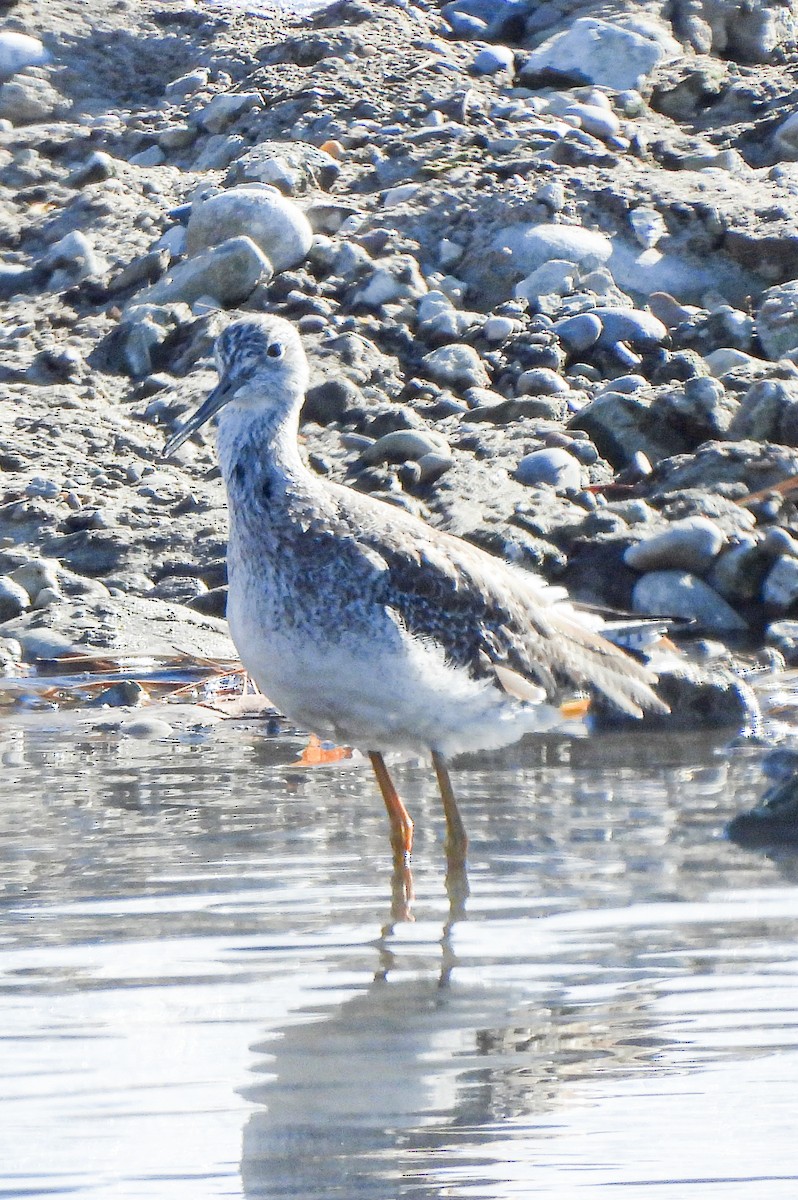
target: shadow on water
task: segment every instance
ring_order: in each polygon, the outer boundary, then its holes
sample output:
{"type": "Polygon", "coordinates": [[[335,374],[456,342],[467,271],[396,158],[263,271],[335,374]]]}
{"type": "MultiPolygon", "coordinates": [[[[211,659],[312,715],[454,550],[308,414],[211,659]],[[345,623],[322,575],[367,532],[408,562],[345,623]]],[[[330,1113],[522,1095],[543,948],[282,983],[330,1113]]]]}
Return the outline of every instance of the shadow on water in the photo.
{"type": "Polygon", "coordinates": [[[42,716],[2,725],[0,747],[7,797],[0,809],[0,1124],[9,1140],[0,1171],[0,1194],[173,1199],[188,1196],[371,1200],[411,1197],[609,1196],[621,1186],[668,1200],[703,1198],[795,1197],[798,1166],[791,1115],[798,1100],[798,896],[792,863],[745,853],[720,837],[727,817],[751,804],[761,784],[756,749],[726,753],[699,738],[543,739],[460,764],[452,774],[470,836],[469,897],[445,883],[442,818],[430,767],[409,763],[394,770],[416,824],[414,923],[391,923],[390,851],[382,808],[366,763],[304,771],[293,765],[300,742],[231,723],[164,743],[128,739],[42,716]]]}

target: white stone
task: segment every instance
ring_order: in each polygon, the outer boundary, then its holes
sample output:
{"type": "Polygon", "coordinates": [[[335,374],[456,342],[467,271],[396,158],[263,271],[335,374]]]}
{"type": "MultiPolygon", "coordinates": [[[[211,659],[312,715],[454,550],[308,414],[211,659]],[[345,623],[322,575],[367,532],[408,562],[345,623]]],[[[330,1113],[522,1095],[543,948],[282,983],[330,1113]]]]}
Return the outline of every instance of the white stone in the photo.
{"type": "Polygon", "coordinates": [[[456,242],[446,238],[442,238],[439,247],[439,261],[441,266],[445,269],[451,267],[461,259],[464,252],[463,246],[456,242]]]}
{"type": "Polygon", "coordinates": [[[221,93],[213,97],[201,111],[198,120],[200,125],[210,133],[219,133],[228,125],[239,116],[250,109],[263,107],[263,102],[259,92],[249,92],[245,93],[221,93]]]}
{"type": "Polygon", "coordinates": [[[57,289],[63,281],[72,283],[92,275],[99,275],[104,264],[97,256],[91,244],[83,233],[78,230],[73,230],[51,246],[44,258],[43,263],[49,270],[54,271],[58,278],[54,283],[51,279],[51,286],[57,289]]]}
{"type": "Polygon", "coordinates": [[[164,90],[165,94],[174,99],[191,95],[199,91],[207,85],[209,78],[209,68],[201,67],[179,77],[167,84],[164,90]]]}
{"type": "Polygon", "coordinates": [[[615,90],[636,89],[661,62],[675,60],[683,54],[683,50],[675,40],[659,30],[649,30],[657,36],[647,36],[617,24],[590,17],[583,17],[572,22],[568,28],[550,37],[535,49],[526,61],[521,72],[521,79],[536,72],[553,71],[615,90]]]}
{"type": "Polygon", "coordinates": [[[28,67],[42,65],[50,61],[50,55],[39,39],[14,31],[7,30],[0,33],[0,79],[8,79],[17,72],[28,67]]]}
{"type": "Polygon", "coordinates": [[[765,604],[783,612],[790,608],[798,598],[798,559],[790,555],[782,555],[777,559],[764,581],[762,588],[762,599],[765,604]]]}
{"type": "Polygon", "coordinates": [[[646,206],[639,206],[629,213],[629,224],[638,243],[645,248],[653,247],[666,234],[667,230],[663,217],[656,209],[646,206]]]}
{"type": "Polygon", "coordinates": [[[212,296],[225,307],[245,300],[259,283],[269,279],[272,274],[272,263],[249,237],[234,237],[179,264],[162,278],[135,298],[135,304],[164,304],[181,301],[190,304],[201,297],[212,296]]]}
{"type": "Polygon", "coordinates": [[[553,259],[534,270],[514,287],[514,297],[531,301],[545,295],[566,295],[574,289],[575,263],[563,260],[553,259]]]}
{"type": "Polygon", "coordinates": [[[576,265],[592,260],[602,264],[608,260],[612,252],[612,244],[609,238],[599,232],[568,224],[551,224],[533,225],[519,223],[499,230],[491,244],[495,250],[505,250],[510,252],[512,266],[520,276],[525,276],[552,260],[563,260],[576,265]]]}
{"type": "Polygon", "coordinates": [[[483,325],[482,334],[488,342],[499,344],[521,329],[521,322],[506,316],[497,315],[488,318],[483,325]]]}
{"type": "Polygon", "coordinates": [[[384,193],[383,200],[383,207],[388,208],[399,205],[411,199],[418,193],[421,185],[416,183],[407,183],[390,188],[384,193]]]}
{"type": "Polygon", "coordinates": [[[282,271],[300,264],[309,252],[313,239],[312,229],[302,210],[296,204],[270,185],[253,183],[235,186],[193,204],[187,228],[187,251],[191,255],[239,235],[246,235],[263,251],[276,271],[282,271]]]}
{"type": "Polygon", "coordinates": [[[490,383],[490,377],[478,353],[473,347],[462,344],[453,344],[438,348],[423,357],[422,362],[429,376],[437,382],[454,387],[487,387],[490,383]]]}
{"type": "Polygon", "coordinates": [[[528,486],[548,485],[559,492],[578,490],[581,486],[581,467],[576,458],[564,449],[555,447],[534,451],[522,458],[516,469],[515,476],[518,482],[528,486]]]}
{"type": "Polygon", "coordinates": [[[472,68],[475,73],[487,75],[494,74],[503,71],[510,71],[514,69],[515,58],[514,51],[509,47],[502,45],[489,45],[477,52],[472,64],[472,68]]]}

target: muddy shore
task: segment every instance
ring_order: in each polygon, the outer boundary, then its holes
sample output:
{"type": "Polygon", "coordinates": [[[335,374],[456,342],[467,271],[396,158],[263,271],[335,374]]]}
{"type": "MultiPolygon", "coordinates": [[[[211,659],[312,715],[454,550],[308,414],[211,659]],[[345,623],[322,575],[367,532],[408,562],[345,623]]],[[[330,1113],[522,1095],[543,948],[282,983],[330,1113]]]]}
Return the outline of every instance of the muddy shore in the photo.
{"type": "Polygon", "coordinates": [[[160,456],[164,441],[213,383],[212,339],[240,311],[274,311],[299,324],[313,365],[302,438],[314,469],[400,506],[567,586],[578,599],[625,611],[677,615],[712,643],[767,647],[798,664],[798,143],[795,103],[798,5],[748,4],[744,20],[731,0],[647,4],[580,2],[339,3],[310,19],[174,0],[20,3],[6,9],[0,42],[0,445],[0,657],[5,671],[73,652],[120,654],[150,648],[233,658],[225,627],[225,507],[209,430],[169,461],[160,456]]]}

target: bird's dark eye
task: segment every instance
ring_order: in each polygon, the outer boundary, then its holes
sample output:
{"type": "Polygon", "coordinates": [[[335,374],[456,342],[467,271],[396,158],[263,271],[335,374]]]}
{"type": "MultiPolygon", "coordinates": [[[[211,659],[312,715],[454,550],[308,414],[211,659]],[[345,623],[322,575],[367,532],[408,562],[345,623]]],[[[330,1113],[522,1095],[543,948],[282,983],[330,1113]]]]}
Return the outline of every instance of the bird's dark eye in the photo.
{"type": "Polygon", "coordinates": [[[266,352],[267,356],[276,359],[283,357],[284,349],[283,345],[278,342],[275,342],[268,345],[266,352]]]}

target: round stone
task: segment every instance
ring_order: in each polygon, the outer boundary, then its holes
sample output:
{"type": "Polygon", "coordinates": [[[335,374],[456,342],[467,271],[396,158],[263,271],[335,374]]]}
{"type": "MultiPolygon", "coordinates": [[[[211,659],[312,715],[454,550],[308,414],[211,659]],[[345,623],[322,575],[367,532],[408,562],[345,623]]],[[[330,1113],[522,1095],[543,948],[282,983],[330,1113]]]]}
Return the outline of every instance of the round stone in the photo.
{"type": "Polygon", "coordinates": [[[747,623],[715,590],[693,574],[677,570],[658,570],[644,574],[635,584],[632,594],[632,611],[651,616],[668,616],[691,620],[697,632],[741,632],[747,629],[747,623]]]}
{"type": "Polygon", "coordinates": [[[528,486],[548,485],[559,492],[578,490],[581,486],[581,469],[579,463],[567,450],[554,447],[532,452],[524,457],[519,463],[515,473],[517,481],[528,486]]]}
{"type": "Polygon", "coordinates": [[[424,356],[421,361],[428,375],[438,383],[461,388],[490,386],[490,378],[483,362],[478,353],[473,347],[463,344],[453,344],[440,347],[424,356]]]}
{"type": "Polygon", "coordinates": [[[700,573],[709,569],[725,542],[725,536],[716,524],[704,517],[695,517],[672,523],[669,527],[628,547],[624,555],[625,564],[641,572],[665,569],[678,569],[700,573]]]}
{"type": "Polygon", "coordinates": [[[187,228],[187,249],[190,256],[241,235],[250,238],[267,257],[277,272],[296,266],[304,260],[311,246],[313,234],[310,224],[299,206],[270,185],[253,183],[233,187],[193,204],[187,228]]]}
{"type": "Polygon", "coordinates": [[[30,606],[30,598],[24,587],[8,576],[0,576],[0,622],[11,620],[23,613],[30,606]]]}

